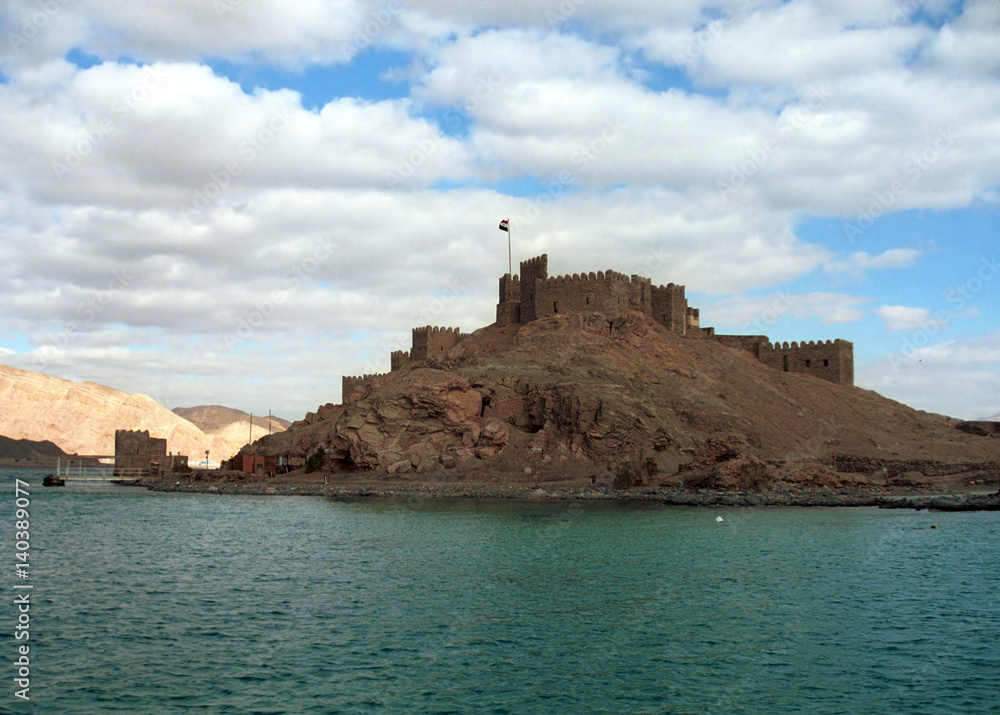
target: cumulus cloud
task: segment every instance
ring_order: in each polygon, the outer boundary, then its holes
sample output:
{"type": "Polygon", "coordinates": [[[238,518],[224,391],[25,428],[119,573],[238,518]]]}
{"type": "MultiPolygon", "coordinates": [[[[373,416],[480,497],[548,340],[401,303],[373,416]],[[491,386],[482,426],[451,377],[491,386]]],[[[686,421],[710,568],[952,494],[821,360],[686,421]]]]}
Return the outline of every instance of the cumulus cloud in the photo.
{"type": "Polygon", "coordinates": [[[804,320],[818,317],[823,324],[848,323],[864,318],[866,305],[871,298],[847,294],[827,293],[814,293],[800,294],[785,292],[780,292],[757,296],[740,295],[709,303],[702,307],[703,320],[708,324],[716,324],[732,330],[752,334],[766,334],[787,319],[804,320]]]}
{"type": "MultiPolygon", "coordinates": [[[[280,397],[274,407],[292,417],[339,396],[339,374],[386,370],[388,350],[407,346],[410,326],[429,323],[474,328],[492,321],[497,276],[507,270],[506,244],[496,220],[510,217],[515,260],[548,251],[553,274],[612,269],[685,285],[700,298],[706,324],[766,333],[785,319],[811,327],[838,324],[853,337],[871,315],[895,333],[919,329],[931,314],[892,294],[891,276],[931,275],[912,236],[875,239],[872,225],[894,212],[995,204],[1000,176],[1000,94],[994,38],[1000,21],[997,2],[968,1],[960,11],[936,0],[920,8],[937,26],[912,18],[891,0],[823,5],[809,0],[598,4],[580,2],[472,4],[450,0],[279,4],[218,0],[125,7],[102,0],[11,1],[0,12],[13,33],[0,51],[0,277],[4,362],[152,394],[165,403],[228,402],[247,409],[265,381],[280,397]],[[297,87],[244,84],[207,60],[228,59],[241,72],[368,65],[374,47],[403,57],[388,73],[404,89],[391,95],[328,89],[329,100],[308,110],[297,87]],[[798,227],[811,217],[831,220],[844,229],[838,246],[798,227]],[[875,271],[886,280],[864,284],[873,295],[852,295],[836,283],[875,271]]],[[[977,321],[990,320],[989,282],[977,279],[976,295],[977,321]]],[[[867,384],[883,384],[876,369],[865,369],[867,384]]]]}
{"type": "Polygon", "coordinates": [[[879,307],[876,312],[884,322],[885,329],[890,332],[899,331],[913,331],[918,330],[932,321],[932,316],[930,311],[924,308],[893,305],[885,305],[879,307]]]}

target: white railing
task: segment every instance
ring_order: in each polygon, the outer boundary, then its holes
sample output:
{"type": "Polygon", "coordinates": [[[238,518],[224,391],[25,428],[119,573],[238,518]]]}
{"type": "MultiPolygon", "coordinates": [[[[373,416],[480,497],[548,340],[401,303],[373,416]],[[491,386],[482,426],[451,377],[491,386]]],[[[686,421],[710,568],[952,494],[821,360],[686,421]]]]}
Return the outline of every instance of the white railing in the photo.
{"type": "Polygon", "coordinates": [[[149,470],[145,468],[117,468],[112,465],[108,465],[97,467],[83,467],[83,460],[77,460],[77,464],[73,464],[74,460],[68,460],[64,465],[60,457],[57,461],[55,476],[62,479],[85,481],[106,481],[124,479],[138,479],[149,475],[149,470]]]}

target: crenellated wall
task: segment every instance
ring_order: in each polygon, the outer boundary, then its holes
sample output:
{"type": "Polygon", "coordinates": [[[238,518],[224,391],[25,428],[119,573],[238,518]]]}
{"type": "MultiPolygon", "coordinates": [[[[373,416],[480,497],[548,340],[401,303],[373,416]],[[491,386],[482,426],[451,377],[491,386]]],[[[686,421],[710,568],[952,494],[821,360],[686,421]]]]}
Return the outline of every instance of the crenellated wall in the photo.
{"type": "MultiPolygon", "coordinates": [[[[613,313],[631,310],[643,313],[676,334],[714,340],[730,347],[745,350],[762,362],[778,370],[807,373],[840,384],[853,384],[853,344],[843,340],[802,343],[771,343],[766,336],[716,335],[714,327],[701,327],[699,310],[688,305],[684,285],[671,284],[654,286],[649,278],[608,271],[550,277],[548,273],[548,256],[543,254],[520,263],[521,275],[506,274],[500,278],[496,320],[498,326],[525,324],[554,314],[586,311],[613,313]]],[[[390,357],[391,371],[397,371],[415,362],[446,356],[466,336],[457,328],[425,326],[412,329],[411,351],[393,351],[390,357]]],[[[345,403],[353,390],[382,375],[377,374],[343,378],[343,394],[345,403]]]]}
{"type": "Polygon", "coordinates": [[[687,305],[684,286],[669,283],[665,286],[651,286],[651,309],[649,315],[673,332],[682,335],[686,334],[686,317],[687,305]]]}
{"type": "Polygon", "coordinates": [[[350,404],[350,396],[353,391],[360,387],[369,383],[373,380],[386,374],[387,373],[379,373],[375,374],[368,374],[361,376],[342,376],[342,404],[350,404]]]}
{"type": "Polygon", "coordinates": [[[547,253],[537,257],[520,262],[520,321],[522,325],[542,317],[536,310],[536,288],[537,284],[548,280],[548,270],[547,253]]]}
{"type": "Polygon", "coordinates": [[[399,350],[395,351],[392,351],[390,355],[391,371],[396,371],[407,365],[411,362],[411,356],[410,351],[404,351],[399,350]]]}
{"type": "Polygon", "coordinates": [[[412,345],[409,358],[414,361],[419,360],[426,360],[432,357],[442,357],[455,346],[462,337],[459,328],[451,328],[431,326],[412,328],[412,345]]]}
{"type": "Polygon", "coordinates": [[[807,373],[838,384],[854,385],[853,343],[838,339],[833,341],[766,343],[760,344],[758,360],[780,371],[807,373]]]}
{"type": "Polygon", "coordinates": [[[697,334],[700,329],[700,310],[695,308],[686,307],[685,312],[685,334],[697,334]]]}
{"type": "Polygon", "coordinates": [[[521,290],[519,276],[512,276],[508,273],[500,278],[499,289],[499,300],[496,312],[496,324],[502,326],[513,324],[519,324],[521,320],[520,307],[521,290]]]}

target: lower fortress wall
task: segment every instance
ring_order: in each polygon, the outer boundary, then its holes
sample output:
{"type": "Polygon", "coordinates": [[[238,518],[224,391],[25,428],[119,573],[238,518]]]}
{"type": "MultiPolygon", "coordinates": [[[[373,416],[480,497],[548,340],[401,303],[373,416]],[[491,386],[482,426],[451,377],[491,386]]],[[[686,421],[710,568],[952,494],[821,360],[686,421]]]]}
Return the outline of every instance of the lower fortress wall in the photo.
{"type": "Polygon", "coordinates": [[[714,339],[727,346],[745,350],[765,364],[779,371],[805,373],[836,383],[853,385],[854,376],[853,355],[853,343],[845,340],[771,343],[766,336],[714,335],[714,339]]]}

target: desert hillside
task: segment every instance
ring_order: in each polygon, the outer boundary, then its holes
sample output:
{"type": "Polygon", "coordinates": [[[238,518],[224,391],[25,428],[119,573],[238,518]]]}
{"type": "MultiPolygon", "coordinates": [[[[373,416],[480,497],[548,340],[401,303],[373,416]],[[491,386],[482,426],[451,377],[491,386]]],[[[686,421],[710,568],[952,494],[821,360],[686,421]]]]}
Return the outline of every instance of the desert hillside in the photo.
{"type": "Polygon", "coordinates": [[[229,455],[235,454],[239,448],[260,437],[287,429],[291,422],[282,418],[254,415],[252,430],[250,423],[251,415],[244,411],[218,405],[208,405],[185,408],[175,408],[173,412],[192,423],[207,434],[234,446],[229,455]]]}
{"type": "Polygon", "coordinates": [[[352,391],[341,405],[327,404],[278,435],[257,441],[251,449],[259,454],[293,448],[309,453],[319,447],[331,449],[336,465],[345,470],[425,471],[456,467],[460,473],[503,474],[515,479],[529,471],[561,468],[610,472],[620,463],[645,464],[651,457],[661,474],[676,474],[679,467],[722,462],[728,455],[786,461],[829,460],[832,453],[869,459],[983,462],[1000,460],[1000,440],[963,433],[949,417],[919,411],[862,388],[831,383],[807,374],[781,372],[761,364],[748,353],[708,340],[678,336],[637,312],[617,314],[562,314],[527,324],[483,328],[462,341],[442,359],[411,364],[352,391]]]}
{"type": "Polygon", "coordinates": [[[194,461],[204,458],[204,450],[210,450],[210,459],[224,459],[234,454],[247,442],[248,432],[243,428],[239,438],[223,430],[208,435],[191,422],[165,408],[146,395],[125,393],[91,382],[78,383],[34,372],[0,365],[0,433],[12,439],[49,440],[65,452],[86,455],[110,455],[114,453],[114,434],[117,429],[149,430],[151,436],[167,439],[168,450],[176,454],[186,454],[194,461]]]}

